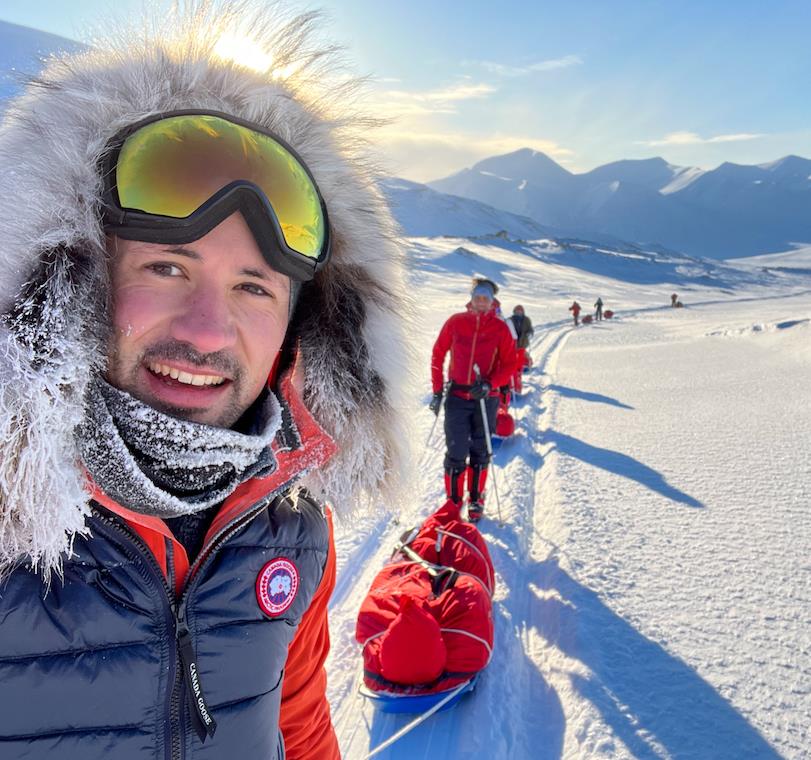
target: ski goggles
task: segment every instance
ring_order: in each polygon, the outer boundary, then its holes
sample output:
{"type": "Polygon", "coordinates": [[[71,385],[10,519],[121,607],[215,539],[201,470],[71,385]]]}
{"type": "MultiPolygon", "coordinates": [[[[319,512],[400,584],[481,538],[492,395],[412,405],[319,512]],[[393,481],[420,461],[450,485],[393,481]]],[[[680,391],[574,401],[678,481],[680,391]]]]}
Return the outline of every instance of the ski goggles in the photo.
{"type": "Polygon", "coordinates": [[[291,147],[264,129],[226,114],[207,111],[178,111],[155,116],[127,127],[111,140],[100,165],[103,179],[102,220],[106,231],[126,239],[167,244],[187,244],[205,235],[236,210],[242,213],[268,265],[298,281],[310,280],[330,257],[329,223],[325,204],[310,171],[291,147]]]}

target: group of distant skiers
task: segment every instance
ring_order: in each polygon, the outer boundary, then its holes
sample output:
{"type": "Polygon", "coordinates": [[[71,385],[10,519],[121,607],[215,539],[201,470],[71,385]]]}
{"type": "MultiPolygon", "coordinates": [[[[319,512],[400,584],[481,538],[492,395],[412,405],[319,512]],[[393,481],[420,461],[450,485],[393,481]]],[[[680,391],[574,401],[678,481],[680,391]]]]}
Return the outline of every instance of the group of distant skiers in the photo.
{"type": "MultiPolygon", "coordinates": [[[[579,303],[575,300],[568,310],[573,314],[574,325],[577,326],[580,324],[580,320],[579,316],[582,309],[579,303]]],[[[597,321],[602,321],[604,316],[603,307],[603,302],[600,296],[594,304],[595,309],[594,318],[597,321]]],[[[584,318],[583,321],[591,321],[590,315],[588,318],[584,318]]]]}
{"type": "Polygon", "coordinates": [[[483,513],[485,489],[491,455],[489,436],[495,429],[499,404],[509,403],[510,389],[520,390],[521,372],[531,361],[528,350],[534,329],[522,305],[516,305],[511,316],[504,319],[497,297],[498,287],[491,279],[475,277],[466,311],[452,315],[443,326],[433,348],[431,366],[433,397],[428,407],[438,416],[444,398],[446,450],[444,464],[446,493],[449,500],[459,507],[461,515],[471,522],[478,522],[483,513]],[[448,385],[445,384],[444,363],[449,352],[448,385]]]}

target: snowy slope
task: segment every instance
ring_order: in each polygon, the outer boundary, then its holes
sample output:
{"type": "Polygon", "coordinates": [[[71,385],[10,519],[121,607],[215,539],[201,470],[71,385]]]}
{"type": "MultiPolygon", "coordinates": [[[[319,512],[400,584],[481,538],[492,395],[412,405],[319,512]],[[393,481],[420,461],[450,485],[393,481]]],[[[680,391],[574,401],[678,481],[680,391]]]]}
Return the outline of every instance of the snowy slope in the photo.
{"type": "Polygon", "coordinates": [[[0,113],[4,107],[4,100],[18,92],[25,76],[37,73],[43,67],[43,62],[51,53],[80,51],[84,46],[66,38],[0,20],[0,113]]]}
{"type": "Polygon", "coordinates": [[[780,253],[770,254],[740,259],[732,259],[727,262],[731,265],[742,268],[761,268],[765,270],[804,270],[806,274],[811,273],[811,246],[800,246],[791,250],[780,253]]]}
{"type": "Polygon", "coordinates": [[[458,196],[447,195],[422,184],[398,178],[388,178],[381,181],[381,187],[405,235],[414,237],[443,236],[471,237],[506,232],[512,237],[527,239],[535,239],[555,234],[553,230],[530,219],[498,209],[481,202],[458,196]]]}
{"type": "MultiPolygon", "coordinates": [[[[518,432],[496,455],[503,526],[491,519],[482,523],[499,576],[495,602],[496,654],[476,692],[451,711],[437,715],[377,756],[383,758],[799,758],[807,756],[811,674],[809,482],[808,436],[811,432],[811,276],[714,262],[556,244],[423,238],[411,240],[411,281],[419,303],[417,343],[420,362],[412,394],[423,403],[429,398],[428,370],[430,347],[445,317],[465,304],[469,276],[476,270],[498,280],[506,308],[521,301],[536,325],[535,364],[515,409],[518,432]],[[565,312],[573,297],[588,308],[599,294],[619,318],[574,331],[565,312]],[[680,311],[664,306],[675,290],[688,307],[680,311]]],[[[426,410],[416,422],[413,504],[403,515],[338,527],[339,579],[331,610],[333,648],[328,664],[329,692],[336,728],[345,758],[358,760],[406,723],[405,717],[377,715],[358,695],[360,655],[352,635],[359,603],[401,531],[441,504],[441,435],[423,450],[433,417],[426,410]]],[[[487,509],[496,510],[491,490],[487,509]]]]}

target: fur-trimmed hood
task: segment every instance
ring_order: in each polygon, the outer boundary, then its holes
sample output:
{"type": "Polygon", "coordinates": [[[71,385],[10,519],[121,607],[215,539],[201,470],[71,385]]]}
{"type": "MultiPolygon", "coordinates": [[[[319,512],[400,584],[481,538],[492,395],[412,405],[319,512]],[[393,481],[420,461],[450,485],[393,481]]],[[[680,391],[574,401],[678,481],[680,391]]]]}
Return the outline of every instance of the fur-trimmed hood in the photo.
{"type": "Polygon", "coordinates": [[[402,282],[402,252],[391,217],[378,189],[363,134],[370,124],[346,108],[356,99],[357,83],[343,78],[333,52],[312,44],[317,15],[286,16],[274,5],[261,11],[249,3],[197,3],[187,12],[120,31],[84,53],[50,59],[44,71],[8,106],[0,132],[0,351],[0,570],[25,554],[48,570],[56,569],[76,532],[83,530],[88,501],[73,431],[84,418],[87,380],[104,369],[109,319],[109,294],[107,256],[99,216],[100,179],[96,165],[108,141],[120,128],[158,112],[194,108],[225,112],[266,127],[289,143],[310,167],[329,210],[333,251],[330,263],[302,293],[292,327],[299,339],[306,406],[337,443],[340,451],[328,467],[307,477],[306,485],[334,504],[340,514],[396,497],[396,482],[405,460],[404,404],[398,387],[406,372],[402,317],[409,312],[402,282]],[[216,55],[217,43],[228,30],[248,30],[253,41],[272,57],[273,72],[260,74],[216,55]]]}

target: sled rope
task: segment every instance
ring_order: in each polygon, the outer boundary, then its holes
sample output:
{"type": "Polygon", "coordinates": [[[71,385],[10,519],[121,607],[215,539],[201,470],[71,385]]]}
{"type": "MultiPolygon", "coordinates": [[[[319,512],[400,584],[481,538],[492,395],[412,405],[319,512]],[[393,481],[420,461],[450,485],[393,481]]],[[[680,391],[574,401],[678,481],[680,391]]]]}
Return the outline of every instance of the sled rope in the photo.
{"type": "Polygon", "coordinates": [[[443,706],[467,687],[472,679],[468,679],[446,695],[445,697],[434,705],[428,710],[420,715],[388,739],[386,740],[365,756],[363,760],[367,760],[376,755],[397,741],[426,720],[443,706]]]}
{"type": "Polygon", "coordinates": [[[471,578],[481,585],[492,599],[493,593],[486,582],[473,573],[457,570],[453,567],[434,564],[427,561],[407,545],[401,542],[395,548],[394,554],[401,553],[407,558],[407,560],[424,568],[433,579],[438,576],[444,571],[452,570],[462,576],[471,578]]]}
{"type": "Polygon", "coordinates": [[[462,629],[448,628],[441,628],[441,633],[454,633],[466,636],[471,638],[482,644],[486,649],[488,653],[488,660],[485,666],[489,665],[490,660],[492,657],[492,648],[486,640],[468,631],[462,629]]]}
{"type": "Polygon", "coordinates": [[[492,597],[494,592],[493,585],[494,579],[490,577],[490,569],[481,551],[471,542],[462,536],[452,532],[437,528],[437,532],[438,536],[442,535],[454,538],[462,542],[475,552],[482,560],[484,562],[487,569],[488,579],[486,586],[490,596],[492,597]]]}

